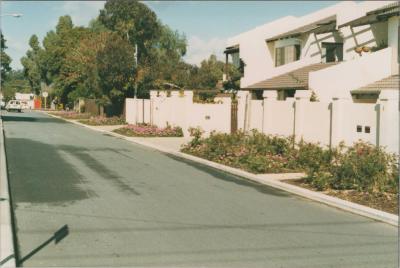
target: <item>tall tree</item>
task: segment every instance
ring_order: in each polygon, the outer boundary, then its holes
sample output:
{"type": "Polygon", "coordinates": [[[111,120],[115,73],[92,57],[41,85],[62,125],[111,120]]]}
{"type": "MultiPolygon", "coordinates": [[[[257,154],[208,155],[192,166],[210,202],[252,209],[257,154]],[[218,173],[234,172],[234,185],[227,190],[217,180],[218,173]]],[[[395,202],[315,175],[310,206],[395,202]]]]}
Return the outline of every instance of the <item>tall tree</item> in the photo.
{"type": "Polygon", "coordinates": [[[126,40],[115,34],[109,38],[108,38],[103,49],[98,52],[96,58],[97,62],[98,74],[101,78],[100,83],[104,100],[108,101],[112,108],[109,113],[118,115],[121,114],[125,98],[132,95],[133,90],[132,85],[133,85],[132,81],[135,73],[134,58],[134,50],[130,43],[126,40]]]}
{"type": "Polygon", "coordinates": [[[122,38],[127,38],[132,45],[137,45],[139,49],[139,60],[147,55],[160,34],[161,29],[159,23],[158,23],[156,14],[144,4],[136,0],[109,0],[105,3],[104,9],[100,10],[99,21],[109,29],[118,33],[122,38]]]}
{"type": "Polygon", "coordinates": [[[30,48],[27,52],[25,57],[21,58],[21,62],[24,68],[24,73],[29,82],[32,92],[39,94],[41,88],[42,74],[41,63],[41,59],[43,51],[40,46],[38,38],[36,35],[32,35],[29,41],[30,48]]]}
{"type": "Polygon", "coordinates": [[[100,10],[99,21],[109,29],[119,34],[122,38],[127,39],[133,46],[138,45],[138,65],[135,79],[138,86],[138,96],[143,97],[148,96],[149,89],[165,82],[179,83],[178,78],[182,75],[177,75],[175,66],[183,66],[182,61],[182,57],[186,52],[186,37],[164,25],[157,18],[155,13],[143,3],[135,0],[108,0],[105,5],[104,9],[100,10]]]}
{"type": "Polygon", "coordinates": [[[9,72],[11,72],[11,68],[10,65],[12,60],[11,60],[10,56],[5,53],[5,49],[7,48],[6,43],[5,45],[6,41],[2,33],[0,33],[0,44],[1,56],[1,64],[0,69],[1,67],[1,75],[0,73],[1,80],[0,82],[2,86],[3,84],[6,79],[9,72]]]}
{"type": "Polygon", "coordinates": [[[79,44],[79,40],[84,36],[85,36],[88,31],[85,27],[74,27],[70,16],[66,15],[59,18],[58,23],[56,27],[56,31],[52,31],[48,32],[43,41],[43,45],[45,50],[45,59],[49,80],[53,81],[60,73],[61,68],[65,64],[65,60],[68,53],[70,51],[79,44]]]}
{"type": "Polygon", "coordinates": [[[60,101],[64,104],[69,104],[68,94],[75,89],[67,84],[62,80],[61,72],[67,62],[67,55],[75,48],[79,45],[80,40],[90,32],[87,28],[81,27],[74,27],[71,19],[69,15],[60,17],[55,31],[48,32],[43,41],[44,50],[43,57],[43,64],[46,74],[47,84],[53,83],[56,89],[55,91],[56,95],[60,97],[60,101]]]}
{"type": "Polygon", "coordinates": [[[98,73],[97,60],[97,55],[99,51],[103,50],[108,39],[114,38],[110,32],[91,32],[80,41],[78,46],[71,50],[71,51],[66,58],[66,64],[62,67],[59,80],[59,84],[64,88],[68,87],[72,89],[68,95],[68,98],[73,101],[80,97],[94,98],[98,98],[102,97],[102,91],[100,87],[100,77],[98,73]]]}
{"type": "Polygon", "coordinates": [[[1,91],[5,100],[7,101],[14,98],[16,92],[26,93],[30,93],[31,92],[31,88],[29,82],[24,75],[23,71],[21,70],[11,70],[11,71],[8,75],[1,89],[1,91]]]}

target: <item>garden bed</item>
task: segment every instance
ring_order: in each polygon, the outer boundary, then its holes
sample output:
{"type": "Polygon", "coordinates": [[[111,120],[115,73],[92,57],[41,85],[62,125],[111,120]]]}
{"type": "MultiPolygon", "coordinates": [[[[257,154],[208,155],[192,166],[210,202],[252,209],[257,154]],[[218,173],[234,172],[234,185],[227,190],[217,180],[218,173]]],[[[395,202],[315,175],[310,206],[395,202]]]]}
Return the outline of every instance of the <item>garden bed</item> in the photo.
{"type": "Polygon", "coordinates": [[[157,126],[146,124],[139,124],[137,125],[128,125],[124,127],[113,130],[113,132],[127,136],[134,137],[183,137],[183,132],[181,128],[179,127],[174,127],[168,126],[165,128],[158,128],[157,126]]]}
{"type": "Polygon", "coordinates": [[[51,112],[48,112],[49,114],[61,117],[65,119],[76,120],[85,119],[89,119],[92,115],[88,113],[79,113],[72,111],[55,111],[51,112]]]}
{"type": "Polygon", "coordinates": [[[301,141],[295,143],[293,138],[267,135],[254,131],[250,133],[238,132],[234,134],[212,133],[206,138],[202,138],[202,131],[198,129],[190,129],[192,140],[181,148],[183,152],[215,162],[257,174],[297,172],[306,172],[306,178],[299,180],[291,180],[286,182],[316,191],[320,191],[330,195],[391,213],[397,214],[398,172],[398,156],[386,152],[382,147],[378,147],[371,144],[359,141],[350,146],[339,145],[338,147],[329,149],[318,144],[301,141]]]}
{"type": "MultiPolygon", "coordinates": [[[[398,204],[397,195],[393,193],[385,193],[387,192],[379,193],[362,192],[355,190],[339,190],[327,189],[329,190],[322,191],[322,193],[345,200],[362,205],[387,212],[393,214],[398,215],[398,204]]],[[[298,179],[294,180],[292,179],[290,180],[282,180],[284,182],[304,188],[309,190],[318,191],[318,189],[314,187],[304,179],[298,179]]]]}
{"type": "Polygon", "coordinates": [[[123,118],[119,117],[102,117],[98,116],[96,117],[92,117],[88,119],[81,119],[77,121],[79,122],[88,125],[94,126],[113,125],[123,125],[127,124],[123,118]]]}

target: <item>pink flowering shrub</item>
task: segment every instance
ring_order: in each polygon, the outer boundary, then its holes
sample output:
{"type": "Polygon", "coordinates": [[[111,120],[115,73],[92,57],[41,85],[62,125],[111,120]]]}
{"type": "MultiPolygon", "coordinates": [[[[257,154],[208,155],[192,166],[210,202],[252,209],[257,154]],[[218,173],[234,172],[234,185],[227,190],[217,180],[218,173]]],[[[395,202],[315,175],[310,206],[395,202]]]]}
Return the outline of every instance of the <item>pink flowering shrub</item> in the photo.
{"type": "Polygon", "coordinates": [[[183,132],[181,128],[179,127],[174,127],[168,126],[165,128],[159,128],[156,126],[147,124],[143,124],[133,125],[130,124],[126,126],[125,127],[114,130],[114,132],[124,135],[128,136],[141,137],[181,137],[183,136],[183,132]]]}
{"type": "Polygon", "coordinates": [[[255,173],[272,173],[295,172],[304,171],[307,175],[306,181],[319,190],[334,189],[397,193],[398,177],[398,156],[385,152],[383,148],[360,141],[351,146],[346,146],[342,144],[336,148],[329,149],[316,144],[302,141],[295,143],[293,138],[268,135],[255,131],[249,133],[239,132],[232,134],[212,133],[206,139],[200,136],[202,132],[191,128],[193,140],[182,147],[182,151],[209,160],[255,173]]]}

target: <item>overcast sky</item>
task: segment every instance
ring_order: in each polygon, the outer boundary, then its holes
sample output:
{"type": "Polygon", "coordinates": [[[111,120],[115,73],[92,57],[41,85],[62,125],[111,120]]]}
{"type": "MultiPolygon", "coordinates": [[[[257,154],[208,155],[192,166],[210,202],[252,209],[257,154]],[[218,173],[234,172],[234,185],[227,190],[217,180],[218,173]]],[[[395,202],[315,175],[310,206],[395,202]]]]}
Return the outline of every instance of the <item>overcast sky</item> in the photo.
{"type": "MultiPolygon", "coordinates": [[[[227,39],[240,33],[276,19],[287,15],[300,16],[334,4],[338,1],[201,1],[144,1],[157,15],[164,23],[186,35],[188,42],[188,50],[185,60],[193,64],[198,64],[212,53],[216,54],[221,60],[223,50],[227,39]]],[[[87,26],[88,22],[97,16],[105,2],[99,1],[1,1],[1,14],[14,13],[22,13],[24,17],[16,18],[6,16],[1,18],[1,28],[7,41],[7,52],[12,58],[12,68],[17,69],[22,68],[20,58],[25,55],[28,48],[28,41],[31,35],[35,34],[42,40],[46,33],[54,28],[60,16],[68,14],[72,17],[74,24],[87,26]]]]}

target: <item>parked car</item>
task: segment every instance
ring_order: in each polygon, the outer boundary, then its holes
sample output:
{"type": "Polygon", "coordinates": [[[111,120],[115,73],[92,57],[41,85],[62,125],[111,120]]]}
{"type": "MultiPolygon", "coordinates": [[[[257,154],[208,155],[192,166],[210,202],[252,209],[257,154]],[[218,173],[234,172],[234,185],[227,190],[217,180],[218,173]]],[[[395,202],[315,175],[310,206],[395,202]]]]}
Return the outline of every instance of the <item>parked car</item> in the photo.
{"type": "Polygon", "coordinates": [[[22,106],[20,101],[18,100],[11,100],[7,103],[6,108],[6,110],[9,111],[16,111],[21,112],[22,110],[22,106]]]}

